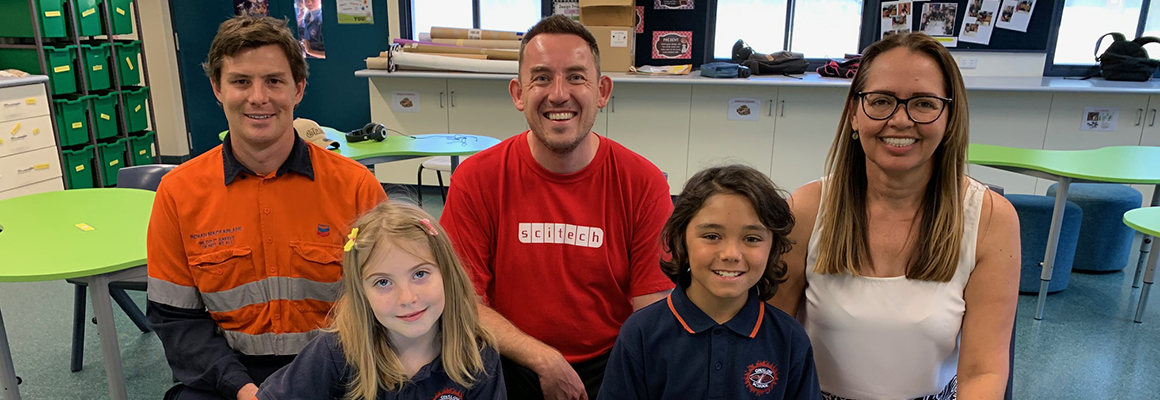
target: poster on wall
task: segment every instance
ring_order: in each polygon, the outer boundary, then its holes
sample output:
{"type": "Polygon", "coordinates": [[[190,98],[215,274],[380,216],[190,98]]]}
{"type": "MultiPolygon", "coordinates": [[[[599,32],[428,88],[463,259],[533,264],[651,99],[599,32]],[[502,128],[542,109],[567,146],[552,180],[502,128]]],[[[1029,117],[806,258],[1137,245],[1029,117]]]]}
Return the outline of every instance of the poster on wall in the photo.
{"type": "Polygon", "coordinates": [[[654,31],[652,42],[652,59],[691,59],[692,31],[654,31]]]}
{"type": "Polygon", "coordinates": [[[268,0],[233,0],[235,15],[243,16],[258,17],[268,16],[268,0]]]}
{"type": "Polygon", "coordinates": [[[1000,0],[972,0],[968,2],[967,9],[959,36],[959,41],[982,44],[989,44],[991,34],[998,18],[997,12],[1000,4],[1000,0]]]}
{"type": "Polygon", "coordinates": [[[911,31],[912,1],[895,1],[893,2],[883,2],[881,5],[881,37],[885,37],[897,33],[906,33],[911,31]]]}
{"type": "Polygon", "coordinates": [[[680,9],[689,10],[694,9],[694,0],[654,0],[654,10],[667,10],[680,9]]]}
{"type": "Polygon", "coordinates": [[[1118,118],[1118,108],[1085,107],[1080,131],[1115,131],[1118,118]]]}
{"type": "Polygon", "coordinates": [[[1012,30],[1022,32],[1026,32],[1035,4],[1035,0],[1004,0],[1001,8],[999,20],[996,25],[997,28],[1012,30]]]}
{"type": "Polygon", "coordinates": [[[643,34],[644,12],[644,6],[636,6],[637,23],[635,29],[635,34],[643,34]]]}
{"type": "Polygon", "coordinates": [[[575,21],[579,21],[579,17],[580,9],[578,0],[553,0],[553,15],[563,15],[575,21]]]}
{"type": "Polygon", "coordinates": [[[336,0],[338,20],[338,24],[374,24],[373,13],[372,0],[336,0]]]}
{"type": "Polygon", "coordinates": [[[323,23],[321,4],[321,0],[295,0],[295,5],[296,21],[298,29],[298,36],[303,48],[306,58],[310,58],[325,59],[325,48],[322,31],[323,23]]]}

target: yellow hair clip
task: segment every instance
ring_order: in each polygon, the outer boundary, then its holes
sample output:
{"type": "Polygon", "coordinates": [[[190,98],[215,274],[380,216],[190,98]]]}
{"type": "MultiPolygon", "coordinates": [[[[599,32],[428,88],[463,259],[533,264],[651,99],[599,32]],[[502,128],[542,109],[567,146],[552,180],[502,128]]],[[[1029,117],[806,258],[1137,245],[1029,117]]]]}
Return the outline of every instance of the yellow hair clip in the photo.
{"type": "Polygon", "coordinates": [[[355,244],[354,240],[356,240],[359,229],[354,227],[351,232],[348,236],[349,240],[345,243],[344,247],[344,251],[348,252],[352,250],[355,244]]]}

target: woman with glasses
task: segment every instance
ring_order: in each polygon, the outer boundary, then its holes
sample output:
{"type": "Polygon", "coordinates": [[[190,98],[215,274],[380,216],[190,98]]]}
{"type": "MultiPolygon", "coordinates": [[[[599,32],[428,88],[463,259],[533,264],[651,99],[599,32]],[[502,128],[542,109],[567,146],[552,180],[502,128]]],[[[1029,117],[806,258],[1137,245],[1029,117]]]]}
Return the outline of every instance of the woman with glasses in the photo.
{"type": "Polygon", "coordinates": [[[790,237],[796,244],[787,256],[788,278],[770,303],[799,318],[812,341],[820,386],[826,399],[953,399],[1002,399],[1008,378],[1008,352],[1015,310],[1020,263],[1018,219],[1011,204],[965,174],[965,157],[969,139],[967,98],[962,78],[949,51],[922,32],[889,36],[867,48],[851,87],[836,136],[827,157],[825,176],[798,189],[789,199],[797,222],[790,237]]]}

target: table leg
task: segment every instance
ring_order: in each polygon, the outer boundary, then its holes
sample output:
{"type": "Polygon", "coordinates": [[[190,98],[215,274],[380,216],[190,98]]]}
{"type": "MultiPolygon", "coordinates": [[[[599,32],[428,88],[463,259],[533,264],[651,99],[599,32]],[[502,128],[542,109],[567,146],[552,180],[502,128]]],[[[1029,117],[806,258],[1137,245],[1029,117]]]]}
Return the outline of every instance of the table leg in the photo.
{"type": "MultiPolygon", "coordinates": [[[[1133,288],[1140,288],[1140,280],[1152,246],[1153,237],[1144,233],[1142,240],[1138,262],[1133,281],[1133,288]]],[[[1160,206],[1160,185],[1156,185],[1153,194],[1151,202],[1151,206],[1154,207],[1160,206]]]]}
{"type": "Polygon", "coordinates": [[[451,173],[453,174],[454,172],[458,167],[460,161],[459,156],[450,156],[451,168],[451,173]]]}
{"type": "Polygon", "coordinates": [[[97,322],[97,326],[102,352],[103,363],[105,367],[109,388],[109,394],[113,400],[128,400],[123,372],[112,309],[111,298],[108,285],[110,281],[109,274],[93,276],[91,287],[91,300],[97,322]]]}
{"type": "Polygon", "coordinates": [[[1148,261],[1147,271],[1143,279],[1144,283],[1141,293],[1136,315],[1134,321],[1138,323],[1142,322],[1143,315],[1153,281],[1155,270],[1157,267],[1157,263],[1160,262],[1160,254],[1156,253],[1152,253],[1148,261]]]}
{"type": "Polygon", "coordinates": [[[0,392],[5,400],[21,400],[20,395],[11,354],[3,322],[2,314],[0,314],[0,392]]]}
{"type": "Polygon", "coordinates": [[[1048,288],[1052,275],[1062,223],[1069,187],[1072,179],[1068,177],[1059,177],[1050,229],[1041,274],[1041,284],[1039,292],[1036,313],[1034,317],[1037,321],[1043,319],[1046,298],[1048,288]]]}

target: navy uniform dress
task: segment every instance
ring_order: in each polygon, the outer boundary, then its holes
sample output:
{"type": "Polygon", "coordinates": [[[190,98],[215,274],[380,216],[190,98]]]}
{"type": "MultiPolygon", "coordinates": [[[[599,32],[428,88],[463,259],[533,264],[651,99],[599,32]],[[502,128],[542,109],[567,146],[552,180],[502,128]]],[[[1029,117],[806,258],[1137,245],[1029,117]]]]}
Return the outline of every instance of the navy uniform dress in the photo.
{"type": "Polygon", "coordinates": [[[821,399],[810,341],[799,323],[787,314],[757,299],[757,289],[751,289],[746,303],[736,316],[724,324],[718,324],[690,301],[683,289],[677,288],[667,298],[635,312],[623,326],[610,356],[599,400],[664,399],[821,399]]]}
{"type": "MultiPolygon", "coordinates": [[[[262,384],[257,397],[261,400],[318,399],[344,399],[352,374],[352,370],[346,360],[335,333],[327,332],[312,340],[297,356],[293,363],[277,371],[262,384]]],[[[380,391],[376,400],[410,399],[421,400],[469,400],[473,399],[502,400],[507,398],[498,352],[486,346],[481,351],[486,376],[482,377],[468,390],[452,380],[446,373],[439,357],[421,368],[406,385],[396,391],[380,391]]]]}

